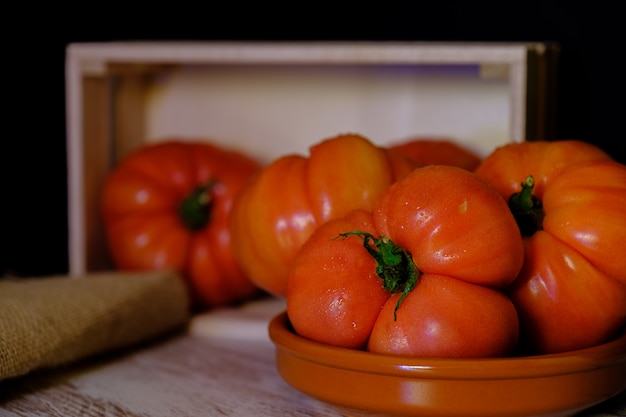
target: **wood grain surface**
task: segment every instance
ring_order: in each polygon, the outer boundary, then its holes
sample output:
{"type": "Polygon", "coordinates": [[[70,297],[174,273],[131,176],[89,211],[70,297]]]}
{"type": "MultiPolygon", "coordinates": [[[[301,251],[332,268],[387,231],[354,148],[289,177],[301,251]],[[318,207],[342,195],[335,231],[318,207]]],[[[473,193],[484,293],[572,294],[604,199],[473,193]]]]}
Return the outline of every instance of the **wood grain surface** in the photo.
{"type": "Polygon", "coordinates": [[[264,341],[216,340],[186,335],[179,335],[163,342],[134,351],[111,356],[62,370],[44,372],[0,383],[0,416],[122,416],[126,417],[219,416],[336,416],[338,415],[288,386],[275,371],[273,346],[264,341]]]}

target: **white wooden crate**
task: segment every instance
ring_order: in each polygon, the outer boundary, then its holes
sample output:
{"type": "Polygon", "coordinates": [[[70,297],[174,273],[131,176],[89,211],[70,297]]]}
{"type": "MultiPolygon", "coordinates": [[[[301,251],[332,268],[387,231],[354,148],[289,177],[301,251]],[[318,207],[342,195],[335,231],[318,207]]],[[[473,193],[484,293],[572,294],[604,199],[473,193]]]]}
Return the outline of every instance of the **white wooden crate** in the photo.
{"type": "Polygon", "coordinates": [[[554,59],[558,52],[557,46],[536,43],[321,42],[111,42],[68,45],[66,59],[66,85],[69,212],[69,274],[110,268],[98,207],[102,180],[121,158],[140,145],[169,137],[202,138],[243,150],[265,161],[287,153],[306,153],[311,144],[343,132],[360,133],[382,145],[416,136],[443,136],[452,137],[483,155],[502,143],[550,138],[553,127],[553,93],[554,59]]]}

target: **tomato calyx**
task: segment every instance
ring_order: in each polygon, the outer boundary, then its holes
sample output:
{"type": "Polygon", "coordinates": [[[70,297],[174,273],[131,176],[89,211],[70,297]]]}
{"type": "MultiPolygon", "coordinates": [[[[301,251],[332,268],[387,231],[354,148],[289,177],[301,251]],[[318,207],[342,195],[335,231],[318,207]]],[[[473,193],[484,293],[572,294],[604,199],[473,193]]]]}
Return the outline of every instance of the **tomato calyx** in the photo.
{"type": "Polygon", "coordinates": [[[401,293],[394,310],[394,322],[396,319],[396,313],[405,297],[410,293],[417,284],[421,273],[418,269],[413,261],[411,254],[403,248],[397,245],[388,238],[384,236],[377,238],[370,233],[359,231],[351,231],[339,235],[339,237],[346,238],[352,235],[360,237],[363,241],[363,246],[376,261],[376,274],[382,279],[384,289],[391,294],[396,293],[401,293]]]}
{"type": "Polygon", "coordinates": [[[535,232],[543,229],[543,221],[545,214],[541,200],[533,193],[535,183],[533,176],[528,176],[521,184],[522,190],[511,195],[508,201],[509,207],[519,227],[522,236],[532,236],[535,232]]]}
{"type": "Polygon", "coordinates": [[[210,220],[211,214],[211,210],[214,200],[212,195],[212,191],[215,185],[215,181],[211,180],[206,183],[197,187],[183,200],[179,206],[179,214],[182,221],[187,228],[192,231],[196,231],[201,229],[207,225],[210,220]]]}

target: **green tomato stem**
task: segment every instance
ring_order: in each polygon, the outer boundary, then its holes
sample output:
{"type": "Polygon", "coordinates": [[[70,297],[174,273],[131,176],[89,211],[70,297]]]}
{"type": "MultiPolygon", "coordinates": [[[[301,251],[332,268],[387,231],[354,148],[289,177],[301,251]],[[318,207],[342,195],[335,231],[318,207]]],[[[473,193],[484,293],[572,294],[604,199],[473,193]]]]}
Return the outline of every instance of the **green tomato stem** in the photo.
{"type": "Polygon", "coordinates": [[[386,237],[376,238],[372,234],[360,231],[353,231],[340,234],[339,237],[346,238],[353,235],[360,237],[363,241],[364,247],[368,252],[376,261],[376,272],[383,282],[384,289],[391,294],[396,293],[402,293],[394,310],[394,322],[396,319],[396,313],[405,297],[414,289],[418,282],[421,273],[417,268],[409,252],[394,243],[386,237]]]}
{"type": "Polygon", "coordinates": [[[179,206],[179,214],[182,221],[189,230],[196,231],[205,227],[210,222],[213,200],[212,191],[215,185],[215,181],[210,181],[200,186],[195,189],[183,200],[179,206]]]}
{"type": "Polygon", "coordinates": [[[508,200],[508,204],[521,232],[522,236],[531,236],[537,231],[543,229],[543,222],[545,215],[542,202],[533,192],[535,184],[533,176],[528,176],[521,184],[522,189],[517,193],[512,194],[508,200]]]}

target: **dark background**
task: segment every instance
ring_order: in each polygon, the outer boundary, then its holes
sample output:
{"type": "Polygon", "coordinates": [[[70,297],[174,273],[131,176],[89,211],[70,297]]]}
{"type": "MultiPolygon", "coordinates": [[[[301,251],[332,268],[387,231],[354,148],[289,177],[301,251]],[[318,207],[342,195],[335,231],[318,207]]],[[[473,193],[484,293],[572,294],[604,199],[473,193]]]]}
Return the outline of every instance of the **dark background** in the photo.
{"type": "Polygon", "coordinates": [[[602,2],[581,3],[550,1],[504,2],[495,3],[450,1],[436,3],[392,2],[370,4],[338,2],[328,5],[318,2],[294,2],[276,6],[261,1],[251,5],[243,3],[149,3],[143,6],[133,2],[58,6],[39,6],[4,14],[9,34],[3,40],[4,107],[4,137],[2,141],[2,247],[0,251],[0,275],[35,276],[67,273],[67,207],[64,75],[65,48],[69,43],[129,40],[302,40],[477,41],[528,41],[555,42],[560,45],[557,91],[556,137],[580,139],[600,146],[622,163],[626,163],[626,136],[624,132],[624,67],[622,63],[624,30],[620,29],[618,2],[609,7],[602,2]]]}

